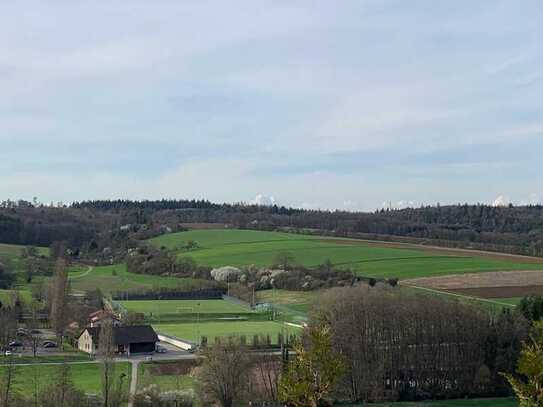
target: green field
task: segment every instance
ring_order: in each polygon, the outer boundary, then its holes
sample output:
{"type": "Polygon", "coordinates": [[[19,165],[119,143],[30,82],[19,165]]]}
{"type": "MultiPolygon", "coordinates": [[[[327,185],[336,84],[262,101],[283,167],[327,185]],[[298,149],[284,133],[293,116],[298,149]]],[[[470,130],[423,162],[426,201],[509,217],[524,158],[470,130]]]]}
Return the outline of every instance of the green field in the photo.
{"type": "Polygon", "coordinates": [[[86,291],[98,288],[105,293],[110,293],[116,291],[124,291],[148,289],[159,288],[178,288],[183,290],[199,287],[198,280],[187,278],[166,277],[129,273],[126,269],[126,264],[117,264],[117,265],[93,267],[88,273],[84,270],[80,268],[76,268],[70,275],[70,283],[73,290],[78,291],[86,291]]]}
{"type": "MultiPolygon", "coordinates": [[[[12,269],[16,271],[22,270],[24,266],[23,260],[21,257],[22,252],[25,247],[24,245],[18,245],[4,244],[0,243],[0,262],[5,264],[12,269]]],[[[47,256],[49,253],[49,249],[42,247],[37,247],[39,255],[47,256]]]]}
{"type": "Polygon", "coordinates": [[[298,324],[302,324],[307,321],[309,312],[314,302],[318,299],[320,292],[318,291],[294,291],[275,289],[268,290],[262,290],[257,292],[257,301],[265,303],[273,303],[275,310],[280,313],[278,317],[283,320],[298,324]]]}
{"type": "Polygon", "coordinates": [[[147,315],[151,313],[156,314],[181,314],[185,313],[216,314],[233,314],[237,313],[241,314],[253,312],[249,308],[232,302],[219,299],[220,300],[145,300],[117,301],[127,310],[142,313],[147,315]]]}
{"type": "MultiPolygon", "coordinates": [[[[39,387],[43,388],[52,383],[55,379],[60,365],[28,365],[24,366],[17,366],[16,371],[14,385],[15,391],[27,396],[33,393],[34,377],[38,378],[39,387]]],[[[101,365],[97,363],[76,363],[70,365],[71,377],[75,386],[86,393],[93,394],[97,394],[101,393],[101,365]]],[[[125,388],[128,389],[130,380],[131,364],[123,362],[114,364],[116,368],[115,374],[119,375],[123,373],[127,375],[125,388]]],[[[0,374],[4,368],[0,366],[0,374]]]]}
{"type": "MultiPolygon", "coordinates": [[[[518,406],[518,400],[511,398],[490,398],[486,399],[461,399],[437,401],[415,402],[404,402],[377,404],[367,404],[368,406],[379,407],[457,407],[514,407],[518,406]]],[[[344,407],[351,406],[351,407],[358,406],[358,404],[352,405],[343,404],[344,407]]]]}
{"type": "Polygon", "coordinates": [[[515,306],[519,305],[519,304],[522,299],[522,297],[513,297],[511,298],[496,298],[495,300],[500,302],[501,303],[506,303],[511,305],[515,305],[515,306]]]}
{"type": "Polygon", "coordinates": [[[32,296],[30,291],[24,290],[0,290],[0,301],[4,304],[12,305],[13,295],[14,293],[18,293],[23,303],[30,303],[32,300],[32,296]]]}
{"type": "Polygon", "coordinates": [[[194,387],[195,380],[191,377],[192,376],[172,373],[173,374],[157,374],[152,370],[156,370],[162,367],[170,365],[176,367],[177,362],[147,362],[139,364],[138,373],[138,391],[150,385],[158,385],[161,391],[183,391],[192,392],[194,387]]]}
{"type": "Polygon", "coordinates": [[[381,278],[397,277],[401,279],[430,276],[489,271],[524,270],[543,269],[543,262],[534,264],[517,259],[498,259],[462,253],[458,255],[442,252],[410,248],[393,248],[351,239],[340,239],[274,232],[223,229],[219,230],[196,230],[163,235],[149,240],[156,247],[166,247],[178,251],[178,256],[191,256],[200,264],[216,267],[225,265],[240,266],[254,265],[261,266],[269,266],[273,264],[278,253],[289,252],[294,256],[296,263],[309,267],[315,267],[329,258],[336,267],[349,268],[363,276],[381,278]],[[181,248],[190,240],[197,242],[199,248],[188,251],[181,248]]]}
{"type": "Polygon", "coordinates": [[[214,343],[215,337],[239,336],[246,335],[248,344],[252,341],[253,335],[270,335],[272,343],[277,343],[277,334],[283,331],[289,335],[296,335],[301,331],[297,328],[283,325],[279,323],[271,321],[260,321],[256,322],[250,321],[234,321],[230,322],[206,322],[198,323],[158,324],[152,325],[157,332],[196,342],[203,336],[207,337],[210,344],[214,343]]]}

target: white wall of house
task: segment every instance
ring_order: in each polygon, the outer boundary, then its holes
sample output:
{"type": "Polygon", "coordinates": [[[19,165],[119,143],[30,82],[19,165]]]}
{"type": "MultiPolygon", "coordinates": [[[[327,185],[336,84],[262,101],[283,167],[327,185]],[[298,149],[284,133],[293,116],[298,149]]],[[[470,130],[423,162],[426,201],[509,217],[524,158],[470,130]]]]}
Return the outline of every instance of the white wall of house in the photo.
{"type": "Polygon", "coordinates": [[[89,334],[87,330],[85,330],[79,338],[78,341],[78,349],[84,352],[91,354],[95,354],[97,350],[97,346],[93,343],[91,335],[89,334]]]}

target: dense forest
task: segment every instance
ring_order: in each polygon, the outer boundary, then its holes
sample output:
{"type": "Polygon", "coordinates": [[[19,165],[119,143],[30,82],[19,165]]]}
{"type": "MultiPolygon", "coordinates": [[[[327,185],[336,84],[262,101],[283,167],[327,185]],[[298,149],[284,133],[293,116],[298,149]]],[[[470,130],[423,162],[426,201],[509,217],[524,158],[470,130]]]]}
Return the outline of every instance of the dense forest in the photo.
{"type": "Polygon", "coordinates": [[[49,246],[56,241],[65,241],[69,246],[77,248],[100,248],[117,245],[122,241],[125,247],[127,239],[145,239],[165,232],[183,230],[184,225],[192,223],[215,223],[232,227],[268,230],[281,230],[302,233],[317,233],[371,239],[407,241],[416,243],[497,251],[538,256],[543,256],[543,205],[498,207],[478,204],[472,205],[429,206],[396,210],[381,210],[370,213],[358,212],[309,210],[272,206],[261,206],[242,204],[218,204],[203,200],[160,200],[154,201],[98,200],[73,203],[69,205],[46,206],[24,201],[5,201],[0,204],[0,242],[49,246]]]}

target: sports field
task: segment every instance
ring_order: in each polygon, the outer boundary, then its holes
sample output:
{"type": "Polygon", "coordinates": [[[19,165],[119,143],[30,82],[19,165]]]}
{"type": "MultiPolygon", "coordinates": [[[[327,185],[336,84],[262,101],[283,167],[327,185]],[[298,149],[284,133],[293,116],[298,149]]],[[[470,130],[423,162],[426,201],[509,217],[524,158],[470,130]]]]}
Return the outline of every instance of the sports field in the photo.
{"type": "Polygon", "coordinates": [[[224,337],[245,335],[247,338],[247,343],[251,343],[254,335],[264,336],[269,335],[272,343],[277,343],[277,335],[282,332],[289,335],[297,335],[301,330],[294,327],[271,321],[232,321],[230,322],[213,322],[191,323],[165,324],[153,324],[153,327],[157,332],[196,342],[203,336],[208,337],[208,343],[214,343],[216,337],[224,337]]]}
{"type": "Polygon", "coordinates": [[[218,300],[146,300],[118,301],[126,310],[142,313],[147,315],[151,313],[156,314],[179,314],[188,313],[215,314],[252,313],[251,309],[233,302],[218,299],[218,300]]]}
{"type": "Polygon", "coordinates": [[[296,263],[309,267],[315,267],[329,258],[336,267],[351,268],[361,276],[383,278],[397,277],[401,279],[431,276],[505,270],[543,270],[543,260],[527,259],[496,255],[475,254],[464,251],[442,250],[393,244],[368,242],[349,239],[341,239],[273,232],[242,230],[222,229],[220,230],[196,230],[163,235],[149,240],[153,245],[178,250],[178,256],[191,256],[200,264],[216,267],[225,265],[244,266],[253,264],[259,266],[271,266],[280,252],[287,252],[293,255],[296,263]],[[190,240],[195,241],[199,247],[188,251],[181,248],[190,240]]]}

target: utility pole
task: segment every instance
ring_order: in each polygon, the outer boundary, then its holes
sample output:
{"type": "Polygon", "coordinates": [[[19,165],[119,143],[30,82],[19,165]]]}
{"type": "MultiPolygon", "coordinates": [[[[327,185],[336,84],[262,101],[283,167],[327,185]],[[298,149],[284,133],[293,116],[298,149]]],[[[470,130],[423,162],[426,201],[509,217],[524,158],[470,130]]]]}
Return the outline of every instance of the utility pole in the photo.
{"type": "Polygon", "coordinates": [[[197,306],[197,335],[198,347],[201,343],[200,333],[199,326],[200,319],[199,317],[200,311],[199,313],[200,304],[198,301],[197,306]]]}

